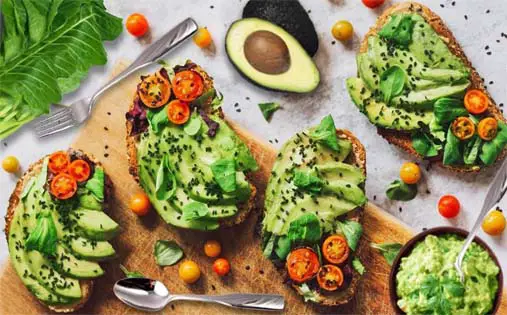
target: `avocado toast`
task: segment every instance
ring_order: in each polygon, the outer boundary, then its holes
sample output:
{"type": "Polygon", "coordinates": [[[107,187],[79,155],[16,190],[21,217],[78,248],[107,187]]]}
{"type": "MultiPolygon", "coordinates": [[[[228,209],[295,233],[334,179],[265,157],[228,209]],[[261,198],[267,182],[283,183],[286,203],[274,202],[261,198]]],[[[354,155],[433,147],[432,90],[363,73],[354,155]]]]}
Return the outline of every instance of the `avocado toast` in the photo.
{"type": "Polygon", "coordinates": [[[147,194],[154,208],[167,223],[182,228],[208,231],[241,223],[252,208],[256,190],[247,177],[248,172],[257,170],[258,166],[245,143],[237,136],[224,119],[221,107],[222,97],[214,88],[212,78],[200,67],[188,60],[185,65],[172,67],[163,67],[157,73],[143,77],[127,116],[127,142],[129,161],[129,171],[147,194]]]}
{"type": "Polygon", "coordinates": [[[367,201],[364,189],[364,182],[366,178],[366,155],[363,145],[347,130],[336,130],[331,116],[326,116],[320,125],[297,134],[284,144],[277,157],[266,189],[265,210],[262,226],[262,248],[265,256],[271,260],[287,277],[287,281],[307,301],[326,306],[337,306],[349,302],[353,297],[361,276],[364,270],[358,256],[361,249],[359,243],[362,233],[361,220],[364,206],[367,201]]]}
{"type": "Polygon", "coordinates": [[[60,151],[44,158],[33,164],[18,182],[10,198],[7,212],[5,232],[12,264],[24,284],[38,300],[55,312],[72,312],[83,306],[91,296],[93,285],[93,279],[102,276],[105,272],[97,262],[114,257],[116,252],[108,241],[119,232],[119,225],[103,212],[108,210],[108,202],[111,195],[112,185],[99,162],[80,151],[70,149],[66,152],[60,151]],[[75,176],[78,180],[72,181],[69,176],[75,176]]]}
{"type": "Polygon", "coordinates": [[[358,77],[347,79],[347,88],[354,103],[377,128],[379,134],[389,142],[418,157],[427,159],[456,172],[471,172],[478,171],[504,158],[506,154],[505,145],[507,141],[507,126],[503,115],[485,88],[481,78],[470,62],[452,34],[440,17],[423,5],[413,2],[404,2],[393,6],[385,11],[378,19],[376,25],[366,34],[357,57],[358,77]]]}

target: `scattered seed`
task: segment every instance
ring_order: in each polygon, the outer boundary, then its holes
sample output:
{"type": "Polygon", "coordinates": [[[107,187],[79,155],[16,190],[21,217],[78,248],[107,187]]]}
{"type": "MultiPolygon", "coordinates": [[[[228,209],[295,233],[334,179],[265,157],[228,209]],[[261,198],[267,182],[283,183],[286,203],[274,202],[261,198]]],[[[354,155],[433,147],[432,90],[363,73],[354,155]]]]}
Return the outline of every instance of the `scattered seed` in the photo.
{"type": "Polygon", "coordinates": [[[504,103],[500,103],[499,106],[499,107],[503,107],[504,105],[504,103]]]}
{"type": "Polygon", "coordinates": [[[6,148],[8,146],[7,142],[4,142],[3,144],[6,148]]]}
{"type": "Polygon", "coordinates": [[[105,126],[104,129],[106,131],[110,130],[108,128],[108,127],[105,126]]]}
{"type": "Polygon", "coordinates": [[[236,109],[236,112],[239,112],[237,113],[241,112],[241,109],[237,108],[239,109],[236,109]]]}
{"type": "Polygon", "coordinates": [[[216,287],[213,285],[211,285],[212,290],[216,290],[216,287]]]}
{"type": "Polygon", "coordinates": [[[104,148],[107,150],[109,148],[108,144],[107,146],[106,144],[104,148]]]}
{"type": "Polygon", "coordinates": [[[468,16],[466,15],[464,15],[465,20],[468,20],[468,16]]]}
{"type": "Polygon", "coordinates": [[[402,211],[402,207],[399,207],[399,211],[401,214],[402,211]]]}
{"type": "Polygon", "coordinates": [[[110,117],[111,113],[112,112],[107,112],[107,116],[108,114],[110,117]]]}
{"type": "Polygon", "coordinates": [[[485,13],[487,14],[491,13],[490,12],[489,8],[488,11],[487,9],[485,13]]]}
{"type": "Polygon", "coordinates": [[[453,6],[455,6],[456,2],[454,1],[450,4],[453,6]]]}
{"type": "Polygon", "coordinates": [[[248,264],[245,268],[246,270],[250,270],[250,266],[248,264]]]}
{"type": "Polygon", "coordinates": [[[171,309],[174,310],[175,310],[175,307],[172,303],[171,305],[171,309]]]}
{"type": "Polygon", "coordinates": [[[488,50],[489,49],[489,45],[487,45],[486,47],[485,45],[485,50],[488,50]]]}
{"type": "Polygon", "coordinates": [[[234,107],[238,107],[239,105],[239,103],[235,103],[234,106],[234,107]]]}
{"type": "Polygon", "coordinates": [[[373,199],[376,200],[377,198],[376,194],[375,196],[374,194],[373,199]]]}
{"type": "Polygon", "coordinates": [[[214,9],[214,6],[212,5],[210,5],[210,9],[214,9]]]}
{"type": "Polygon", "coordinates": [[[109,154],[107,153],[105,153],[104,156],[106,158],[108,158],[109,154]]]}
{"type": "Polygon", "coordinates": [[[494,84],[494,81],[489,81],[489,84],[492,85],[494,84]]]}
{"type": "Polygon", "coordinates": [[[428,194],[430,194],[431,193],[429,189],[427,189],[426,192],[428,194]]]}
{"type": "Polygon", "coordinates": [[[248,97],[244,98],[247,100],[250,100],[250,98],[248,97]]]}
{"type": "Polygon", "coordinates": [[[444,4],[440,4],[440,7],[443,8],[445,7],[444,4]]]}
{"type": "Polygon", "coordinates": [[[493,52],[489,51],[488,50],[487,55],[491,55],[492,53],[493,52]]]}
{"type": "Polygon", "coordinates": [[[428,229],[426,228],[422,228],[422,231],[426,231],[428,229]]]}
{"type": "Polygon", "coordinates": [[[330,43],[333,45],[337,44],[336,43],[336,41],[334,40],[330,43]]]}
{"type": "Polygon", "coordinates": [[[264,272],[263,270],[259,270],[259,272],[261,275],[265,273],[264,272]]]}

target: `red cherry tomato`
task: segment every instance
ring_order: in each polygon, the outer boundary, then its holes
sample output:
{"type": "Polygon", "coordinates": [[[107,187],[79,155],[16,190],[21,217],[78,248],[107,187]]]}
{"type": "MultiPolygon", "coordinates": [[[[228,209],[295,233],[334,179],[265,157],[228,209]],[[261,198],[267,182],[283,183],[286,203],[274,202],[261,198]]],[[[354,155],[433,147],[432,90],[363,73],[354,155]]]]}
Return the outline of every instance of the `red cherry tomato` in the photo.
{"type": "Polygon", "coordinates": [[[372,8],[376,8],[382,5],[385,1],[386,0],[362,0],[363,4],[369,8],[374,9],[372,8]]]}
{"type": "Polygon", "coordinates": [[[455,197],[451,195],[446,195],[442,197],[441,197],[438,204],[438,209],[441,215],[446,218],[452,218],[456,217],[459,213],[460,209],[460,204],[459,200],[455,197]]]}
{"type": "Polygon", "coordinates": [[[149,25],[147,20],[144,15],[138,13],[134,13],[129,16],[126,21],[126,27],[129,33],[134,36],[136,37],[140,37],[144,35],[145,35],[149,28],[149,25]]]}
{"type": "Polygon", "coordinates": [[[222,258],[220,258],[216,260],[213,265],[213,269],[216,274],[220,276],[224,276],[227,275],[230,271],[230,264],[227,259],[222,258]]]}

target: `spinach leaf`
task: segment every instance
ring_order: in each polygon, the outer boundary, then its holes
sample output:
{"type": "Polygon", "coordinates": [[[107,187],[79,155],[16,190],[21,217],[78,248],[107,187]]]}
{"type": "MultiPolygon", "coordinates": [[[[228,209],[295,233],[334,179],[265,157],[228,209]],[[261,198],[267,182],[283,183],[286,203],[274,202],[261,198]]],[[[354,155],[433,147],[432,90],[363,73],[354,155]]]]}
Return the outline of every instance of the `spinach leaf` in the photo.
{"type": "Polygon", "coordinates": [[[156,196],[157,200],[167,200],[171,198],[174,194],[176,190],[177,186],[175,175],[171,171],[169,163],[169,158],[166,154],[162,160],[159,166],[157,173],[155,188],[156,196]]]}
{"type": "Polygon", "coordinates": [[[224,192],[232,192],[236,190],[236,178],[235,161],[232,159],[221,159],[216,161],[212,164],[210,166],[215,180],[224,192]]]}
{"type": "Polygon", "coordinates": [[[432,119],[432,120],[429,125],[429,129],[430,133],[434,138],[434,139],[438,140],[442,143],[445,142],[446,138],[446,133],[444,127],[437,122],[436,119],[437,118],[432,119]]]}
{"type": "Polygon", "coordinates": [[[406,77],[405,71],[399,66],[392,66],[382,73],[380,77],[380,90],[384,97],[384,101],[386,104],[390,104],[391,99],[401,94],[403,91],[405,85],[406,77]]]}
{"type": "Polygon", "coordinates": [[[467,165],[474,165],[476,161],[479,154],[480,149],[483,142],[481,138],[477,136],[474,136],[473,138],[468,141],[465,145],[463,156],[464,163],[467,165]]]}
{"type": "Polygon", "coordinates": [[[450,126],[449,128],[447,134],[446,143],[444,149],[443,164],[446,165],[456,164],[460,163],[463,159],[463,157],[460,146],[460,141],[453,133],[450,126]]]}
{"type": "Polygon", "coordinates": [[[363,232],[363,228],[361,224],[358,222],[350,220],[349,220],[342,221],[337,221],[337,227],[339,228],[340,232],[344,234],[346,239],[347,239],[348,246],[354,251],[355,251],[358,245],[358,244],[363,232]]]}
{"type": "Polygon", "coordinates": [[[360,275],[363,275],[366,271],[366,269],[358,257],[354,257],[351,264],[352,264],[353,269],[357,271],[360,275]]]}
{"type": "Polygon", "coordinates": [[[457,118],[463,116],[468,116],[469,114],[464,106],[462,101],[458,99],[444,97],[437,100],[434,104],[434,112],[436,121],[440,124],[444,125],[451,122],[457,118]]]}
{"type": "Polygon", "coordinates": [[[438,155],[438,153],[442,148],[442,146],[435,143],[426,133],[422,132],[416,132],[412,137],[412,145],[415,151],[420,154],[424,157],[433,157],[438,155]]]}
{"type": "Polygon", "coordinates": [[[408,46],[412,40],[412,33],[415,21],[413,21],[410,15],[396,14],[398,15],[392,15],[388,22],[379,32],[380,37],[399,46],[404,47],[408,46]]]}
{"type": "Polygon", "coordinates": [[[271,118],[274,112],[278,110],[280,108],[280,104],[279,104],[275,102],[269,102],[267,103],[262,103],[258,104],[259,107],[266,121],[270,121],[271,118]]]}
{"type": "Polygon", "coordinates": [[[315,172],[308,171],[304,171],[296,169],[294,172],[294,176],[293,181],[296,186],[302,189],[307,190],[313,193],[317,193],[321,191],[323,185],[323,181],[319,177],[315,175],[315,172]]]}
{"type": "Polygon", "coordinates": [[[35,227],[29,235],[25,242],[25,248],[28,250],[36,250],[42,253],[49,255],[54,255],[56,252],[56,247],[58,239],[56,227],[51,214],[51,210],[43,210],[37,214],[37,219],[35,227]]]}
{"type": "Polygon", "coordinates": [[[154,247],[154,254],[156,262],[159,266],[171,266],[177,263],[183,256],[183,251],[178,245],[175,241],[157,240],[157,241],[154,247]]]}
{"type": "Polygon", "coordinates": [[[276,254],[280,260],[285,260],[285,259],[288,255],[291,249],[291,241],[288,236],[284,235],[279,237],[276,245],[275,250],[274,248],[276,254]]]}
{"type": "Polygon", "coordinates": [[[323,144],[336,152],[340,152],[340,148],[337,137],[336,133],[336,129],[334,121],[331,115],[326,115],[322,120],[320,124],[315,129],[311,131],[310,136],[313,139],[323,144]]]}
{"type": "Polygon", "coordinates": [[[389,186],[386,192],[387,197],[392,200],[404,201],[408,201],[414,199],[417,194],[417,185],[415,184],[410,185],[403,182],[399,180],[394,180],[389,186]]]}
{"type": "Polygon", "coordinates": [[[164,109],[167,107],[163,107],[163,108],[157,111],[151,109],[147,110],[146,117],[152,130],[156,133],[154,134],[159,134],[165,126],[169,125],[169,122],[166,110],[164,109]]]}
{"type": "Polygon", "coordinates": [[[394,260],[402,247],[402,245],[398,243],[385,243],[381,244],[373,243],[373,241],[370,245],[371,247],[376,249],[380,251],[386,260],[391,267],[394,261],[394,260]]]}
{"type": "Polygon", "coordinates": [[[185,124],[184,128],[184,132],[190,136],[193,136],[199,133],[200,129],[201,129],[202,123],[200,116],[197,112],[194,112],[191,116],[189,121],[185,124]]]}
{"type": "Polygon", "coordinates": [[[123,272],[127,278],[145,278],[145,276],[141,273],[137,271],[132,271],[132,272],[127,269],[127,268],[120,264],[120,268],[123,272]]]}
{"type": "Polygon", "coordinates": [[[292,244],[309,243],[313,244],[319,242],[322,236],[322,232],[319,219],[315,214],[311,213],[307,213],[302,215],[295,220],[291,222],[289,228],[288,233],[288,237],[292,244]]]}
{"type": "Polygon", "coordinates": [[[237,145],[236,158],[236,170],[241,171],[257,171],[259,168],[257,163],[253,156],[248,147],[245,143],[238,139],[237,145]]]}
{"type": "Polygon", "coordinates": [[[479,156],[481,160],[485,165],[489,165],[493,164],[496,160],[498,156],[502,151],[507,143],[507,126],[504,122],[500,121],[498,123],[498,132],[496,137],[492,140],[483,144],[481,153],[479,156]]]}
{"type": "Polygon", "coordinates": [[[209,209],[207,205],[207,204],[200,202],[196,201],[192,201],[184,206],[182,209],[183,215],[183,219],[188,220],[186,221],[196,220],[203,217],[207,216],[209,213],[209,209]]]}
{"type": "Polygon", "coordinates": [[[90,179],[86,182],[85,187],[87,189],[96,197],[98,201],[103,202],[104,200],[104,184],[105,176],[104,171],[102,167],[95,167],[94,173],[91,179],[90,179]]]}

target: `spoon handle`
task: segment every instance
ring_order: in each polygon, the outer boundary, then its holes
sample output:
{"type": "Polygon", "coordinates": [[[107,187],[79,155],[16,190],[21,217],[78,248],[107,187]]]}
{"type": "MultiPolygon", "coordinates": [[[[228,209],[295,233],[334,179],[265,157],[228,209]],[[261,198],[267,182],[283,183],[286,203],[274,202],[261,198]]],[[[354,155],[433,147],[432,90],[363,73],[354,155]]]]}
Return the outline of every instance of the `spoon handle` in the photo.
{"type": "Polygon", "coordinates": [[[227,295],[217,295],[213,296],[201,295],[172,295],[169,302],[176,301],[191,301],[215,303],[231,307],[242,308],[253,310],[274,311],[283,311],[285,302],[283,296],[279,295],[263,294],[231,294],[227,295]]]}

